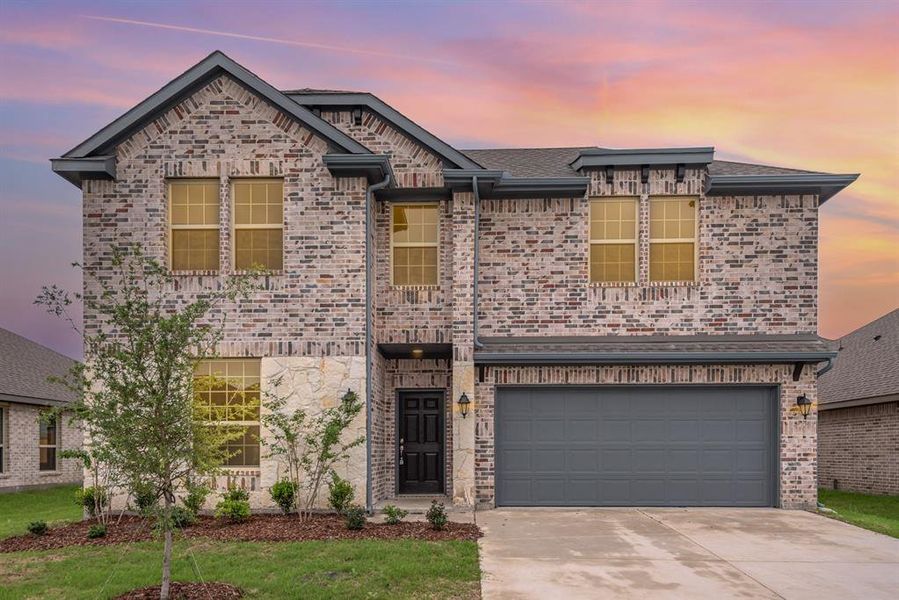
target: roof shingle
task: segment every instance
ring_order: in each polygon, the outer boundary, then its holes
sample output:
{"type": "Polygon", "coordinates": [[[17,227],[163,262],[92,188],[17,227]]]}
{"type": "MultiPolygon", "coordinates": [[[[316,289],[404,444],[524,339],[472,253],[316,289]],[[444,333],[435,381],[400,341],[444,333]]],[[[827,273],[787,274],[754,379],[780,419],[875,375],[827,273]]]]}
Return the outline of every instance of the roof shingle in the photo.
{"type": "Polygon", "coordinates": [[[0,396],[4,396],[7,400],[16,400],[19,396],[23,402],[35,401],[68,402],[74,400],[75,396],[71,391],[60,384],[48,381],[49,376],[64,376],[76,361],[5,329],[0,328],[0,396]]]}

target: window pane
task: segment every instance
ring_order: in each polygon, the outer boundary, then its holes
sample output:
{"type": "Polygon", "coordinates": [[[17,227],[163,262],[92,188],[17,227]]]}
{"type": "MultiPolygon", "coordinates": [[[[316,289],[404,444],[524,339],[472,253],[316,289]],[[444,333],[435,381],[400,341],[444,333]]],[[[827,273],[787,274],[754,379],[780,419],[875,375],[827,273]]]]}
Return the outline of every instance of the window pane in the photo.
{"type": "Polygon", "coordinates": [[[666,239],[674,239],[695,238],[696,208],[696,199],[686,198],[664,199],[652,200],[650,204],[650,237],[657,240],[666,239]]]}
{"type": "Polygon", "coordinates": [[[636,199],[627,198],[620,200],[596,200],[590,203],[590,237],[594,240],[631,240],[636,239],[636,199]]]}
{"type": "Polygon", "coordinates": [[[590,268],[591,281],[598,282],[635,282],[635,244],[593,244],[591,247],[590,268]]]}
{"type": "Polygon", "coordinates": [[[219,231],[215,229],[192,230],[188,229],[172,230],[172,271],[201,270],[219,270],[219,231]]]}
{"type": "Polygon", "coordinates": [[[392,210],[392,220],[391,224],[394,242],[402,243],[409,242],[420,242],[434,244],[438,243],[439,233],[439,207],[436,203],[432,205],[393,205],[392,210]]]}
{"type": "Polygon", "coordinates": [[[269,182],[248,180],[234,182],[234,225],[283,225],[283,181],[273,181],[269,182]]]}
{"type": "Polygon", "coordinates": [[[39,448],[39,471],[51,471],[56,470],[56,448],[39,448]]]}
{"type": "Polygon", "coordinates": [[[56,445],[57,435],[57,428],[56,427],[55,420],[47,421],[41,420],[39,424],[39,445],[56,445]]]}
{"type": "Polygon", "coordinates": [[[219,219],[218,179],[207,181],[176,181],[170,182],[171,208],[170,220],[173,225],[218,225],[219,219]]]}
{"type": "Polygon", "coordinates": [[[244,229],[235,231],[235,268],[239,270],[257,267],[272,270],[280,270],[283,266],[283,259],[282,242],[283,234],[281,229],[244,229]]]}
{"type": "Polygon", "coordinates": [[[694,258],[694,243],[651,243],[650,248],[650,281],[693,281],[695,277],[694,258]]]}

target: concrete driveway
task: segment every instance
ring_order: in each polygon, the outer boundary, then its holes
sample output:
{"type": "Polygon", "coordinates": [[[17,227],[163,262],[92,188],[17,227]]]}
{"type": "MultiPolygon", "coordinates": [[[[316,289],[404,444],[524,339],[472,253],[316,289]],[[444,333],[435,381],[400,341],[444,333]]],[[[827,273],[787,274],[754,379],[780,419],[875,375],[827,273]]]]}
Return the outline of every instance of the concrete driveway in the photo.
{"type": "Polygon", "coordinates": [[[806,512],[765,509],[499,509],[477,513],[477,521],[485,533],[481,541],[482,592],[484,600],[542,598],[576,599],[581,598],[774,598],[797,599],[897,598],[899,587],[899,540],[806,512]]]}

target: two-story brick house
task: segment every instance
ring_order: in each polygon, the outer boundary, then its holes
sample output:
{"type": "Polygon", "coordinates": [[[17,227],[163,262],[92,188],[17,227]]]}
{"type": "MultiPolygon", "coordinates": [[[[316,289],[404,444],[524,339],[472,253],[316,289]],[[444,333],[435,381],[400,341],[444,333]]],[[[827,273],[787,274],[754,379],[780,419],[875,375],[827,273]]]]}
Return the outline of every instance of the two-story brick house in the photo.
{"type": "MultiPolygon", "coordinates": [[[[253,263],[275,271],[251,300],[231,306],[221,360],[207,368],[264,389],[280,374],[281,394],[314,412],[352,387],[367,403],[355,429],[368,437],[344,468],[370,505],[403,494],[445,494],[461,505],[705,505],[808,507],[816,500],[816,416],[799,414],[797,397],[816,398],[816,365],[834,356],[817,337],[817,230],[819,205],[856,179],[854,175],[836,175],[714,160],[713,148],[605,149],[596,147],[464,151],[453,148],[370,94],[314,90],[279,91],[217,51],[52,164],[54,170],[83,189],[85,267],[102,273],[113,244],[137,242],[171,267],[178,281],[171,300],[188,298],[253,263]]],[[[262,506],[281,469],[259,447],[260,424],[252,421],[229,466],[231,478],[254,489],[253,501],[262,506]]]]}

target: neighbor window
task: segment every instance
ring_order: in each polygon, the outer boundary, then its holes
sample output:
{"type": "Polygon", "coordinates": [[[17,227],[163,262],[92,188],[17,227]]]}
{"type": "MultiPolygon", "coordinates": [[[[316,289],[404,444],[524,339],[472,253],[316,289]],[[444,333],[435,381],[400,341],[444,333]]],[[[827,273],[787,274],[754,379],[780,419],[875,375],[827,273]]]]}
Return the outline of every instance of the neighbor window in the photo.
{"type": "Polygon", "coordinates": [[[651,281],[691,281],[695,280],[697,200],[693,198],[657,198],[650,201],[650,268],[649,275],[651,281]]]}
{"type": "Polygon", "coordinates": [[[233,181],[234,217],[234,268],[238,270],[246,270],[254,267],[280,271],[283,267],[283,180],[237,180],[233,181]]]}
{"type": "Polygon", "coordinates": [[[4,407],[0,406],[0,474],[5,472],[6,445],[5,440],[7,426],[6,425],[6,413],[4,407]]]}
{"type": "Polygon", "coordinates": [[[220,359],[200,362],[195,372],[195,395],[202,418],[214,425],[243,428],[240,436],[226,443],[225,448],[229,456],[223,465],[229,467],[260,467],[260,361],[256,359],[220,359]]]}
{"type": "Polygon", "coordinates": [[[590,206],[590,276],[591,282],[615,283],[636,282],[637,238],[637,198],[632,198],[592,199],[590,206]]]}
{"type": "Polygon", "coordinates": [[[202,180],[174,180],[169,182],[170,214],[170,256],[172,271],[214,271],[219,269],[219,179],[204,179],[202,180]]]}
{"type": "Polygon", "coordinates": [[[39,471],[55,471],[57,468],[57,452],[59,441],[59,426],[58,419],[54,416],[46,418],[42,418],[39,422],[39,471]]]}
{"type": "Polygon", "coordinates": [[[438,282],[439,222],[439,205],[434,204],[394,204],[391,208],[391,226],[392,284],[400,286],[436,286],[438,282]]]}

